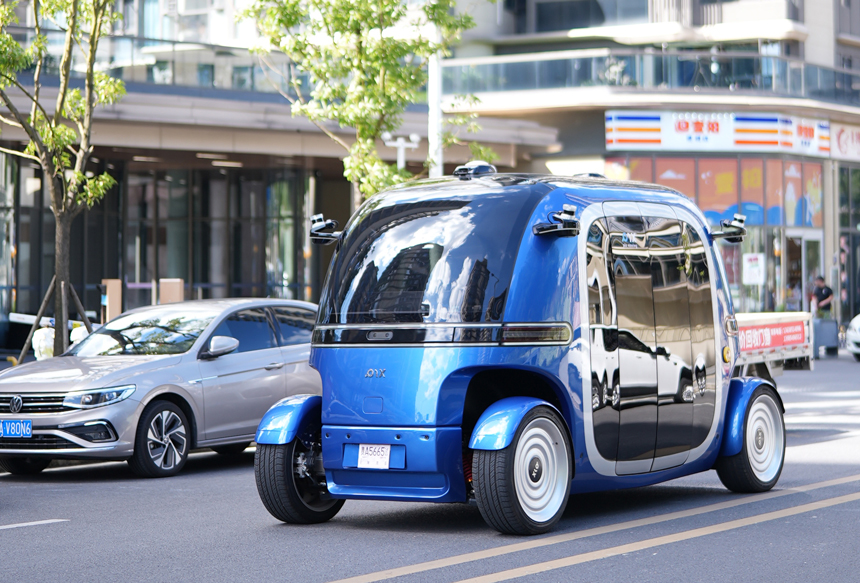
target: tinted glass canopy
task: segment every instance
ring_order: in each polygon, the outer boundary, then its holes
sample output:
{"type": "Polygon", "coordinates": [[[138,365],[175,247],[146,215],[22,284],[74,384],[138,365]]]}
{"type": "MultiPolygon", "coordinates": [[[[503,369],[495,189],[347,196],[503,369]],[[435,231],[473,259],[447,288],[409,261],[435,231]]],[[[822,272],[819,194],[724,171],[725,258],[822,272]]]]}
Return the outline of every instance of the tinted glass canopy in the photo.
{"type": "Polygon", "coordinates": [[[390,191],[367,202],[347,227],[331,268],[321,303],[319,324],[415,323],[442,322],[488,322],[501,320],[519,245],[527,222],[536,204],[551,187],[541,184],[504,186],[483,180],[474,180],[442,188],[417,187],[390,191]]]}

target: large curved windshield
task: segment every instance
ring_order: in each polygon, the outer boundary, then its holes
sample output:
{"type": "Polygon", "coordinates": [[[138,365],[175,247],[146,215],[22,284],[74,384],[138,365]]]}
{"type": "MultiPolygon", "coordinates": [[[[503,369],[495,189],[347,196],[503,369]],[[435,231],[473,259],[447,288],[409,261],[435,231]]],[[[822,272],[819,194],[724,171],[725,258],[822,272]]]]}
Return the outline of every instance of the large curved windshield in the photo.
{"type": "Polygon", "coordinates": [[[160,355],[179,354],[188,351],[202,332],[219,313],[219,310],[189,310],[187,306],[182,308],[178,307],[153,309],[121,316],[108,323],[72,347],[68,353],[79,357],[96,356],[129,355],[160,355]]]}
{"type": "Polygon", "coordinates": [[[477,182],[452,189],[417,188],[391,191],[367,202],[348,226],[333,262],[321,302],[319,324],[413,323],[432,322],[476,322],[501,320],[518,248],[528,219],[537,203],[548,189],[541,186],[488,186],[477,182]]]}

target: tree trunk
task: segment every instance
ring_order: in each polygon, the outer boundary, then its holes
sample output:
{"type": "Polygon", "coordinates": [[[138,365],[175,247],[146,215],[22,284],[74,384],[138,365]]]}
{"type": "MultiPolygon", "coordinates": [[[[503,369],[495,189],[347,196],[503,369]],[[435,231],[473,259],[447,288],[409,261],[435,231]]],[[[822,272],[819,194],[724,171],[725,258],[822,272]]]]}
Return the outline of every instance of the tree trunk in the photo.
{"type": "Polygon", "coordinates": [[[70,242],[72,218],[66,213],[59,216],[55,215],[55,273],[56,277],[54,298],[55,302],[55,312],[54,356],[58,356],[67,350],[69,337],[68,326],[68,291],[70,284],[70,242]]]}
{"type": "Polygon", "coordinates": [[[351,214],[354,214],[364,202],[364,198],[359,186],[359,182],[352,182],[352,205],[351,214]]]}

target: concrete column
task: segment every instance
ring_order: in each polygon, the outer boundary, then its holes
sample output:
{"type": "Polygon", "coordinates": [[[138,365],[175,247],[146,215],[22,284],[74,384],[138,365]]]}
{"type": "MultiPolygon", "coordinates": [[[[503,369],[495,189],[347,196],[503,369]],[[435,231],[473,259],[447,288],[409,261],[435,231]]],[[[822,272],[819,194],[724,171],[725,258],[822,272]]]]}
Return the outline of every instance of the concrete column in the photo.
{"type": "Polygon", "coordinates": [[[158,287],[159,304],[164,304],[180,302],[184,301],[184,280],[181,278],[163,278],[159,280],[158,287]]]}
{"type": "Polygon", "coordinates": [[[103,324],[111,320],[122,314],[122,280],[118,279],[103,279],[101,282],[104,292],[101,298],[101,318],[103,324]]]}

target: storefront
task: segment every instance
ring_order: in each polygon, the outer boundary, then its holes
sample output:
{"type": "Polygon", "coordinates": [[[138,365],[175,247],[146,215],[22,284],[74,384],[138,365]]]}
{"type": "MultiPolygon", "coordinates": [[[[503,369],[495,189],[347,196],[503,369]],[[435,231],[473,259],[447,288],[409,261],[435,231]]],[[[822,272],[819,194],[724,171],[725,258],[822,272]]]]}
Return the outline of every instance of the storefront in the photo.
{"type": "Polygon", "coordinates": [[[860,127],[833,123],[833,149],[832,154],[838,166],[837,186],[838,190],[838,240],[837,251],[839,266],[838,290],[834,285],[834,292],[838,293],[840,310],[840,321],[845,324],[860,312],[860,127]]]}
{"type": "MultiPolygon", "coordinates": [[[[100,203],[78,215],[73,225],[70,262],[72,281],[87,309],[97,313],[101,298],[97,287],[105,277],[123,280],[123,307],[128,309],[153,303],[153,282],[163,278],[183,278],[188,299],[250,296],[314,299],[321,281],[321,258],[311,255],[306,231],[299,227],[307,223],[311,206],[329,214],[348,215],[349,191],[343,188],[343,196],[315,197],[323,182],[318,171],[306,169],[304,162],[260,155],[205,155],[174,151],[124,151],[118,148],[96,148],[89,172],[111,174],[118,183],[100,203]],[[332,212],[331,202],[342,197],[344,212],[332,212]]],[[[7,339],[9,312],[36,313],[54,272],[54,219],[39,166],[0,153],[0,346],[24,343],[16,327],[7,339]]]]}
{"type": "Polygon", "coordinates": [[[829,168],[830,126],[826,120],[808,119],[770,113],[720,113],[617,110],[606,112],[606,172],[609,177],[653,182],[674,188],[694,199],[713,225],[738,213],[746,215],[749,235],[741,245],[723,245],[722,249],[736,309],[741,311],[810,310],[814,277],[821,275],[830,280],[824,259],[825,195],[825,175],[829,168]]]}

